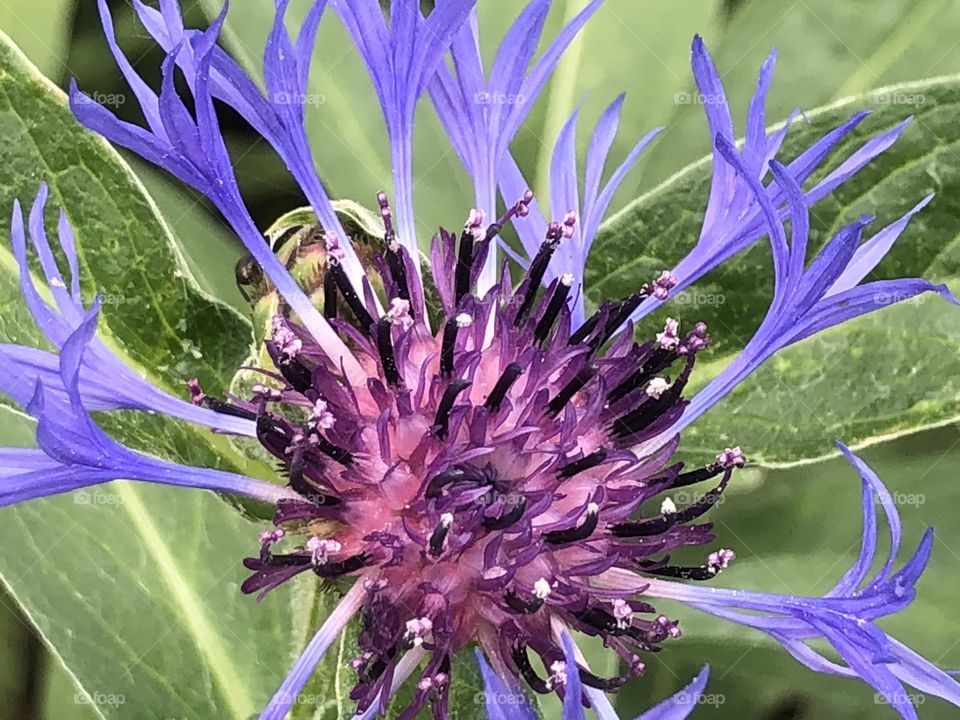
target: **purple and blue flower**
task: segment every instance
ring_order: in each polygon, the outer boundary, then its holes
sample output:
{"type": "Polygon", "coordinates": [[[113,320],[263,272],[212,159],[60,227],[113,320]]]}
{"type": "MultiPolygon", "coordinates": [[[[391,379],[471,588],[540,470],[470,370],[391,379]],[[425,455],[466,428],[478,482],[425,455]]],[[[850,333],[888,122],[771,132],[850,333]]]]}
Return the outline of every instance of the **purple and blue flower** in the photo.
{"type": "MultiPolygon", "coordinates": [[[[361,619],[352,695],[360,719],[385,713],[401,684],[413,683],[412,701],[398,716],[408,720],[425,708],[445,719],[457,652],[476,645],[491,718],[534,718],[525,692],[560,694],[566,719],[580,718],[588,705],[604,720],[616,717],[607,695],[644,671],[647,655],[678,641],[680,627],[653,604],[665,597],[767,633],[813,670],[862,678],[887,697],[904,697],[902,682],[960,705],[956,681],[878,629],[873,621],[907,606],[931,550],[931,534],[898,571],[894,569],[901,527],[889,494],[871,470],[843,447],[864,480],[864,542],[860,559],[826,598],[802,598],[714,588],[711,583],[736,557],[718,546],[705,517],[746,462],[739,447],[720,449],[713,463],[690,469],[677,456],[680,432],[782,347],[898,300],[929,292],[953,300],[947,289],[917,278],[862,283],[929,198],[865,240],[869,217],[847,225],[808,262],[809,208],[895,142],[905,124],[870,139],[831,170],[824,167],[829,154],[865,117],[858,113],[785,164],[776,159],[789,126],[768,135],[764,108],[775,58],[764,63],[739,147],[718,74],[701,39],[693,40],[693,73],[701,91],[721,101],[705,105],[714,145],[713,182],[700,236],[686,257],[622,298],[608,299],[588,314],[581,285],[590,246],[618,186],[655,133],[641,138],[604,183],[604,170],[618,128],[623,96],[615,98],[592,131],[582,192],[575,151],[576,111],[564,126],[552,155],[549,215],[538,205],[508,147],[570,41],[602,3],[594,0],[532,60],[551,3],[532,0],[509,28],[488,72],[480,56],[474,0],[444,0],[426,17],[415,0],[395,0],[385,17],[378,0],[330,0],[366,63],[384,114],[393,160],[393,203],[383,191],[376,198],[384,236],[371,273],[351,245],[314,165],[304,125],[308,73],[325,0],[316,1],[294,40],[284,26],[288,0],[280,0],[264,56],[264,94],[217,43],[226,8],[207,30],[186,29],[176,0],[161,0],[159,10],[134,2],[143,25],[167,52],[159,94],[141,79],[116,42],[106,0],[97,0],[110,46],[143,111],[147,127],[126,123],[71,89],[73,111],[83,124],[171,173],[212,201],[282,298],[265,347],[270,362],[247,395],[213,398],[191,382],[188,402],[152,388],[95,337],[100,305],[82,303],[72,229],[62,217],[57,230],[70,277],[55,263],[42,217],[47,191],[41,187],[26,227],[17,205],[11,232],[27,306],[58,353],[10,345],[0,347],[4,391],[36,418],[38,449],[5,449],[1,505],[122,478],[240,494],[274,506],[274,519],[244,563],[250,572],[242,591],[262,596],[302,573],[314,573],[345,592],[260,717],[284,718],[326,651],[354,616],[361,619]],[[741,353],[705,388],[687,398],[688,381],[710,338],[704,324],[683,328],[669,317],[655,336],[635,341],[632,323],[714,268],[767,235],[771,241],[776,289],[766,320],[741,353]],[[315,304],[269,247],[245,206],[215,112],[218,101],[232,107],[276,149],[310,202],[323,238],[323,305],[315,304]],[[277,483],[162,461],[126,448],[100,429],[89,413],[123,408],[161,413],[220,432],[255,437],[281,467],[277,483]],[[411,164],[414,111],[428,94],[475,185],[475,201],[459,234],[439,230],[424,263],[416,230],[411,164]],[[603,678],[591,672],[573,641],[574,634],[598,637],[622,659],[623,674],[603,678]],[[892,553],[880,572],[869,578],[877,542],[876,499],[891,527],[892,553]],[[699,500],[678,507],[674,490],[714,482],[699,500]],[[27,259],[27,233],[47,280],[38,288],[27,259]],[[701,564],[672,564],[670,552],[698,547],[701,564]],[[500,235],[509,224],[520,235],[522,251],[509,250],[500,235]],[[826,639],[843,661],[829,660],[806,643],[826,639]],[[186,79],[191,98],[180,97],[173,81],[178,70],[186,79]],[[498,95],[525,97],[520,104],[479,102],[498,95]]],[[[687,717],[707,683],[706,668],[686,690],[640,716],[646,720],[687,717]]],[[[917,717],[912,705],[894,704],[904,718],[917,717]]]]}

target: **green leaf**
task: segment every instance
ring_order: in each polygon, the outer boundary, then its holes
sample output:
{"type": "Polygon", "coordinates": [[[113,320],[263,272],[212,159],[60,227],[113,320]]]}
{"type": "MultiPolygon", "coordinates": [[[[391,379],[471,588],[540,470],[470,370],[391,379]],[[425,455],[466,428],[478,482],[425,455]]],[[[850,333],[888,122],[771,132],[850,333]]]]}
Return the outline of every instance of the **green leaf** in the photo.
{"type": "MultiPolygon", "coordinates": [[[[766,464],[792,463],[829,454],[835,438],[856,445],[953,421],[958,415],[951,370],[957,367],[956,339],[960,328],[960,313],[944,300],[925,296],[909,303],[893,306],[786,350],[686,433],[687,449],[705,458],[726,444],[741,442],[750,458],[766,464]]],[[[812,209],[812,246],[819,247],[840,228],[863,214],[876,214],[873,232],[899,217],[929,192],[938,194],[929,207],[915,217],[901,239],[868,280],[916,276],[938,279],[957,278],[960,255],[955,228],[960,181],[955,148],[959,138],[953,118],[960,99],[960,80],[945,78],[926,82],[895,86],[815,111],[792,127],[783,155],[789,158],[862,107],[880,107],[835,153],[835,164],[871,135],[890,128],[912,112],[916,118],[901,140],[890,150],[812,209]]],[[[709,190],[711,163],[706,159],[696,162],[604,223],[591,256],[586,281],[591,300],[625,296],[661,269],[673,266],[695,243],[709,190]]],[[[769,243],[762,241],[699,281],[641,327],[650,334],[667,314],[688,326],[701,319],[711,328],[714,343],[698,376],[701,384],[726,364],[756,330],[773,297],[769,243]]]]}
{"type": "MultiPolygon", "coordinates": [[[[0,559],[0,579],[77,685],[79,696],[102,717],[188,717],[247,718],[259,710],[275,690],[311,628],[299,621],[306,611],[278,592],[259,604],[238,592],[245,572],[239,561],[255,549],[260,524],[251,522],[211,493],[120,483],[4,509],[0,537],[7,550],[0,559]]],[[[0,226],[7,227],[14,198],[30,203],[42,178],[52,186],[48,223],[55,222],[58,206],[64,207],[77,232],[84,296],[100,292],[107,301],[100,336],[117,354],[155,384],[182,395],[184,380],[197,375],[216,393],[222,390],[250,348],[250,326],[238,313],[204,295],[188,271],[154,205],[127,166],[109,146],[78,126],[66,108],[62,94],[48,84],[4,37],[0,43],[0,127],[6,141],[1,145],[0,226]]],[[[271,470],[252,461],[220,435],[155,416],[125,411],[101,419],[104,427],[125,443],[176,461],[270,476],[271,470]]],[[[0,304],[4,308],[0,340],[34,345],[41,342],[18,293],[16,265],[6,241],[0,249],[0,304]]],[[[4,406],[0,416],[4,444],[25,445],[32,441],[32,421],[4,406]]]]}

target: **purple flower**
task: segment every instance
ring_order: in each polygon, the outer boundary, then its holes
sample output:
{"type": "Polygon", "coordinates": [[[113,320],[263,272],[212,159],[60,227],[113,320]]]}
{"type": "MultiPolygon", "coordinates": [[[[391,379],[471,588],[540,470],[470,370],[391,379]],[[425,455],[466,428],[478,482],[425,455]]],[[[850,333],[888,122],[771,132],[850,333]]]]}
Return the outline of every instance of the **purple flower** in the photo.
{"type": "MultiPolygon", "coordinates": [[[[905,607],[929,551],[929,539],[902,571],[889,566],[864,586],[876,536],[869,514],[864,556],[834,594],[823,600],[701,590],[671,580],[711,581],[736,558],[732,550],[716,547],[711,525],[703,520],[747,459],[738,447],[722,449],[711,464],[691,469],[675,458],[680,431],[776,351],[792,342],[880,306],[876,293],[905,297],[947,290],[914,278],[859,285],[918,209],[861,244],[866,218],[850,225],[806,265],[807,208],[892,142],[899,129],[870,141],[810,190],[799,188],[860,115],[815,144],[787,167],[774,161],[784,133],[766,136],[763,106],[773,61],[764,66],[740,151],[725,103],[706,105],[716,148],[713,188],[701,238],[687,259],[584,319],[580,285],[586,253],[617,185],[649,138],[642,139],[603,188],[600,177],[619,122],[620,97],[603,114],[593,135],[582,198],[573,150],[576,113],[561,133],[552,165],[552,221],[540,216],[506,149],[527,109],[470,104],[471,92],[537,95],[569,41],[599,5],[591,2],[526,74],[549,2],[533,0],[509,30],[487,78],[479,58],[472,0],[446,0],[424,18],[417,2],[393,2],[387,19],[376,0],[331,0],[367,64],[384,112],[393,155],[397,221],[385,192],[376,196],[385,235],[374,264],[379,295],[349,242],[320,183],[307,143],[303,102],[314,38],[325,2],[315,2],[294,42],[283,25],[288,0],[279,0],[264,59],[265,96],[217,44],[223,13],[206,31],[187,30],[175,0],[161,0],[159,11],[137,3],[140,18],[167,52],[159,95],[141,80],[116,44],[105,1],[98,3],[111,47],[142,108],[147,127],[133,126],[71,92],[81,122],[180,178],[214,202],[283,299],[265,344],[270,365],[245,397],[211,398],[192,384],[193,405],[150,389],[94,336],[100,307],[81,304],[72,234],[62,221],[59,238],[72,273],[69,293],[50,256],[42,225],[43,191],[29,227],[58,311],[41,299],[29,274],[20,212],[14,211],[14,240],[29,306],[59,352],[57,356],[8,347],[4,363],[17,375],[4,390],[38,419],[38,450],[5,449],[3,503],[15,502],[122,477],[248,495],[275,506],[273,525],[252,542],[243,592],[262,596],[302,573],[312,573],[345,592],[260,717],[284,718],[322,657],[352,617],[361,619],[352,698],[362,719],[384,712],[401,683],[413,683],[413,699],[399,717],[409,720],[426,707],[446,718],[456,652],[477,644],[488,689],[560,694],[566,718],[580,718],[587,703],[606,720],[615,716],[606,695],[644,671],[646,656],[677,641],[680,628],[650,602],[670,596],[767,631],[810,666],[860,676],[886,694],[903,681],[958,701],[953,680],[877,631],[872,620],[905,607]],[[765,323],[732,366],[690,401],[684,395],[698,356],[710,343],[706,326],[665,319],[662,332],[639,342],[621,328],[767,232],[773,246],[777,292],[765,323]],[[325,238],[321,312],[266,244],[243,202],[214,111],[214,99],[228,103],[274,146],[312,203],[325,238]],[[215,470],[183,467],[131,451],[99,429],[87,411],[122,407],[158,411],[218,429],[253,434],[283,471],[276,485],[215,470]],[[410,151],[415,107],[428,89],[457,151],[475,180],[476,200],[458,236],[441,229],[431,245],[429,271],[421,270],[413,203],[410,151]],[[589,671],[570,639],[573,631],[600,638],[624,662],[621,676],[601,678],[589,671]],[[499,233],[512,222],[530,255],[518,283],[495,256],[499,233]],[[802,644],[811,637],[827,637],[848,665],[832,665],[802,644]],[[714,482],[699,500],[679,507],[669,495],[680,487],[714,482]],[[121,377],[119,399],[107,398],[96,374],[107,371],[121,377]],[[695,547],[704,559],[695,566],[673,564],[670,552],[695,547]],[[184,74],[191,97],[186,103],[173,86],[176,68],[184,74]],[[497,185],[508,209],[494,220],[497,185]],[[427,292],[440,299],[432,318],[427,292]],[[455,73],[443,61],[452,52],[455,73]]],[[[684,718],[706,682],[706,671],[681,695],[651,710],[644,718],[684,718]]],[[[699,39],[694,42],[694,72],[703,92],[723,96],[716,73],[699,39]]],[[[491,717],[529,717],[529,706],[492,703],[491,717]]],[[[864,479],[882,499],[879,481],[864,479]]]]}

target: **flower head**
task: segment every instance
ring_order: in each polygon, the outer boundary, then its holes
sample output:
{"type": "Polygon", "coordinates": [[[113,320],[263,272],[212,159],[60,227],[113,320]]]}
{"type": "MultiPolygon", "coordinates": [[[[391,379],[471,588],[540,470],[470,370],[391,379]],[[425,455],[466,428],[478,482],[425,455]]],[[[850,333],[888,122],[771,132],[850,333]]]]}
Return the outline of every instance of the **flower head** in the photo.
{"type": "MultiPolygon", "coordinates": [[[[290,324],[280,320],[268,346],[285,381],[279,398],[256,407],[260,441],[284,465],[301,500],[280,502],[275,520],[287,539],[298,538],[287,553],[264,549],[246,564],[253,572],[243,590],[263,593],[302,571],[325,577],[359,576],[364,592],[359,679],[353,695],[362,711],[387,693],[403,655],[417,649],[428,656],[418,682],[417,704],[444,703],[452,656],[470,643],[479,642],[498,662],[540,692],[556,691],[563,683],[563,648],[551,633],[558,626],[601,636],[621,654],[634,674],[643,668],[641,656],[677,634],[675,626],[635,597],[593,589],[592,581],[610,570],[672,572],[652,557],[679,547],[703,544],[713,539],[708,526],[695,524],[730,481],[734,466],[717,463],[692,475],[676,466],[663,470],[674,445],[649,456],[638,456],[630,449],[657,435],[683,412],[682,392],[697,353],[679,353],[680,344],[608,342],[616,320],[608,310],[589,332],[573,333],[567,300],[571,283],[561,278],[543,291],[533,270],[515,287],[507,277],[481,300],[472,291],[486,249],[503,220],[477,234],[478,214],[473,213],[459,239],[443,232],[435,241],[433,271],[447,320],[436,334],[423,325],[425,305],[403,302],[411,324],[395,323],[388,313],[378,321],[358,298],[327,318],[360,350],[356,356],[370,378],[364,385],[344,389],[321,347],[304,336],[297,352],[288,355],[290,324]],[[713,477],[722,478],[706,501],[641,519],[634,512],[657,493],[713,477]],[[299,419],[319,402],[332,417],[326,429],[299,419]],[[534,670],[529,653],[537,654],[552,674],[541,678],[534,670]],[[664,388],[662,374],[675,371],[676,380],[664,388]]],[[[399,297],[423,297],[416,275],[394,276],[386,262],[383,284],[399,297]]],[[[538,267],[545,267],[563,235],[559,226],[544,240],[538,267]]],[[[610,690],[626,678],[598,678],[582,671],[583,682],[610,690]]],[[[630,301],[635,304],[654,291],[651,285],[630,301]]]]}

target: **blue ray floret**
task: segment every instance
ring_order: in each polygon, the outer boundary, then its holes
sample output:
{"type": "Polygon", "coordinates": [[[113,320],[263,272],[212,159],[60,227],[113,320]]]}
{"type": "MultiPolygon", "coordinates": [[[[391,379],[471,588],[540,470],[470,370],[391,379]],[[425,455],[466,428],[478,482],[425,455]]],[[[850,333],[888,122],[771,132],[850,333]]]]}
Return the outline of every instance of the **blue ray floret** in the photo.
{"type": "MultiPolygon", "coordinates": [[[[536,62],[531,65],[551,4],[548,0],[533,0],[524,8],[506,34],[487,74],[483,63],[475,10],[470,20],[455,34],[450,50],[453,63],[452,70],[441,65],[429,87],[431,97],[452,145],[474,182],[476,207],[488,218],[496,217],[498,177],[515,167],[509,153],[509,146],[524,122],[568,46],[602,4],[602,0],[592,0],[551,41],[536,62]]],[[[496,282],[497,262],[490,262],[485,267],[478,286],[484,292],[496,282]]],[[[509,202],[522,195],[527,186],[519,184],[506,193],[509,202]]],[[[544,232],[539,232],[531,252],[535,252],[544,232]]],[[[519,218],[514,221],[520,227],[526,227],[527,221],[519,218]]],[[[577,210],[573,204],[563,204],[564,210],[577,210]]]]}
{"type": "MultiPolygon", "coordinates": [[[[595,127],[587,152],[583,196],[581,200],[576,152],[576,125],[579,112],[574,111],[562,129],[554,149],[550,169],[550,206],[556,211],[560,208],[567,208],[576,213],[579,220],[569,241],[558,248],[556,266],[548,277],[566,274],[582,275],[591,245],[608,210],[617,189],[642,153],[660,131],[655,129],[639,140],[605,183],[601,181],[612,144],[616,136],[625,95],[621,94],[602,114],[595,127]]],[[[536,252],[532,241],[543,221],[538,209],[532,207],[525,227],[518,223],[520,237],[531,256],[536,252]]],[[[581,292],[574,302],[574,320],[581,323],[584,319],[584,298],[581,292]]],[[[509,166],[500,177],[506,177],[510,170],[509,166]]],[[[515,181],[523,182],[519,175],[514,175],[515,181]]],[[[503,183],[505,188],[513,183],[503,183]]]]}
{"type": "MultiPolygon", "coordinates": [[[[29,239],[39,259],[47,291],[52,300],[45,299],[36,285],[28,263],[27,235],[19,202],[14,204],[11,228],[12,247],[19,268],[21,292],[36,325],[53,347],[60,349],[79,327],[87,313],[81,293],[80,274],[73,230],[65,214],[61,213],[57,227],[58,247],[65,257],[69,271],[69,286],[56,261],[46,232],[44,213],[48,197],[48,187],[42,184],[29,215],[29,239]]],[[[86,350],[79,380],[79,389],[84,405],[91,410],[132,409],[157,412],[227,432],[251,436],[255,434],[255,424],[248,419],[220,414],[175,397],[152,386],[126,364],[99,339],[93,339],[86,350]]],[[[63,393],[58,356],[48,351],[14,344],[0,344],[0,357],[4,370],[0,378],[0,390],[23,407],[30,401],[37,382],[43,380],[47,395],[63,393]]]]}
{"type": "MultiPolygon", "coordinates": [[[[693,41],[692,56],[693,73],[712,137],[716,138],[710,194],[697,243],[670,271],[675,281],[666,291],[646,299],[629,317],[636,321],[656,310],[661,304],[766,235],[768,220],[755,188],[768,175],[770,162],[778,156],[796,112],[781,129],[768,133],[766,126],[766,98],[772,80],[776,54],[772,53],[761,68],[757,88],[748,109],[745,135],[741,149],[723,153],[719,146],[734,147],[737,138],[721,78],[700,36],[693,41]]],[[[583,210],[586,214],[576,239],[561,255],[562,261],[546,275],[548,281],[585,264],[610,198],[650,137],[643,138],[611,176],[605,189],[591,202],[593,192],[609,151],[609,136],[616,131],[617,102],[599,122],[587,155],[586,189],[583,210]]],[[[803,192],[808,205],[813,205],[856,174],[897,140],[909,123],[909,119],[868,140],[803,192]]],[[[870,113],[860,111],[808,147],[784,167],[797,185],[803,186],[824,165],[841,140],[849,136],[870,113]]],[[[565,201],[575,208],[577,177],[571,137],[575,113],[558,140],[551,169],[551,199],[554,204],[565,201]]],[[[527,217],[515,223],[527,255],[533,258],[547,223],[534,203],[527,217]]],[[[527,185],[515,164],[504,163],[499,180],[503,197],[513,197],[527,185]]],[[[763,192],[781,217],[789,214],[789,199],[780,184],[772,181],[763,192]]]]}
{"type": "Polygon", "coordinates": [[[138,453],[118,443],[99,428],[88,414],[81,389],[81,375],[88,366],[86,358],[93,344],[100,304],[96,301],[61,345],[58,361],[58,378],[43,377],[36,380],[32,397],[24,409],[37,420],[36,438],[39,449],[6,448],[0,450],[4,466],[0,507],[31,499],[64,493],[111,480],[128,479],[168,485],[211,490],[244,496],[272,504],[295,495],[285,488],[229,472],[181,465],[138,453]]]}
{"type": "Polygon", "coordinates": [[[439,2],[426,19],[422,19],[419,2],[391,2],[388,19],[384,17],[379,0],[331,0],[331,4],[350,33],[367,67],[381,105],[391,146],[394,189],[397,208],[397,236],[412,257],[418,259],[418,238],[413,205],[413,122],[417,102],[430,83],[449,48],[454,35],[466,22],[477,0],[446,0],[439,2]]]}
{"type": "Polygon", "coordinates": [[[645,592],[650,596],[676,599],[713,615],[765,632],[784,646],[796,659],[815,671],[848,677],[860,677],[875,688],[884,701],[909,720],[918,718],[906,685],[960,706],[960,682],[885,633],[874,623],[878,619],[901,611],[912,602],[916,594],[915,585],[929,560],[934,534],[928,529],[916,550],[897,571],[895,566],[901,543],[901,523],[893,497],[871,468],[841,444],[840,449],[861,476],[863,489],[863,536],[858,560],[823,598],[816,598],[714,588],[700,588],[653,578],[645,592]],[[890,530],[890,550],[881,568],[871,577],[870,571],[876,561],[878,539],[877,502],[882,506],[890,530]],[[827,640],[844,664],[830,660],[808,644],[815,639],[827,640]]]}
{"type": "MultiPolygon", "coordinates": [[[[261,97],[249,80],[243,86],[232,71],[227,77],[237,81],[232,87],[228,80],[220,81],[216,70],[229,71],[225,64],[215,62],[222,56],[216,43],[225,18],[226,6],[210,28],[178,44],[167,57],[162,68],[162,88],[159,95],[147,87],[125,59],[120,63],[149,124],[149,130],[120,120],[103,107],[88,100],[72,82],[70,90],[71,107],[80,121],[114,142],[135,152],[148,161],[166,170],[211,200],[286,301],[295,311],[314,336],[323,338],[330,351],[337,352],[348,373],[359,378],[360,370],[351,362],[353,356],[264,241],[243,201],[219,125],[214,104],[217,89],[225,86],[235,90],[237,84],[249,91],[243,96],[251,106],[263,112],[263,123],[298,123],[297,114],[283,110],[290,107],[283,95],[270,102],[261,97]],[[174,89],[174,74],[179,57],[197,109],[192,115],[174,89]]],[[[273,69],[268,75],[286,79],[294,70],[285,58],[267,58],[273,69]]],[[[297,128],[281,130],[273,127],[267,137],[280,143],[295,138],[302,125],[302,114],[297,128]]],[[[300,148],[293,146],[282,153],[291,168],[301,167],[302,159],[293,159],[300,148]]],[[[113,32],[105,1],[101,0],[100,10],[109,39],[113,32]]],[[[179,17],[172,2],[167,4],[164,18],[179,17]]],[[[352,251],[345,244],[340,248],[347,268],[352,251]]],[[[324,213],[323,196],[313,195],[311,199],[319,202],[317,213],[324,213]]],[[[312,177],[297,177],[312,190],[312,177]]],[[[124,57],[114,41],[113,45],[116,57],[124,57]]]]}
{"type": "MultiPolygon", "coordinates": [[[[861,283],[883,258],[906,227],[910,219],[933,199],[925,198],[903,216],[863,242],[861,237],[873,218],[865,217],[841,229],[810,262],[806,261],[809,242],[809,200],[785,167],[773,160],[771,170],[788,199],[791,224],[790,241],[773,205],[758,183],[753,183],[756,196],[767,218],[773,253],[775,287],[773,300],[761,325],[746,346],[722,373],[696,395],[682,418],[671,430],[679,432],[727,394],[766,360],[781,349],[841,323],[925,293],[934,293],[955,304],[957,300],[946,285],[933,283],[921,278],[904,278],[861,283]]],[[[734,148],[719,137],[718,146],[734,167],[746,172],[734,148]]]]}
{"type": "MultiPolygon", "coordinates": [[[[707,465],[691,469],[677,459],[681,431],[780,349],[841,322],[928,291],[953,300],[947,289],[917,278],[862,283],[929,198],[864,242],[869,217],[851,222],[808,261],[808,208],[890,146],[906,124],[872,138],[806,190],[802,188],[864,116],[859,113],[784,165],[776,160],[787,128],[767,134],[764,108],[774,57],[764,64],[739,148],[719,77],[700,38],[693,42],[693,68],[714,140],[714,175],[701,235],[687,257],[623,298],[608,300],[584,318],[582,279],[587,253],[615,191],[653,135],[641,138],[604,184],[604,168],[619,125],[623,95],[607,107],[592,134],[581,194],[572,113],[553,151],[549,217],[536,204],[507,148],[530,108],[477,100],[473,94],[536,97],[574,36],[602,3],[591,2],[529,67],[551,3],[534,0],[519,14],[485,74],[472,0],[442,0],[425,16],[416,0],[394,0],[385,14],[377,0],[329,0],[365,60],[383,110],[392,151],[396,216],[385,191],[376,196],[384,231],[370,269],[361,264],[319,179],[304,125],[310,61],[325,0],[314,1],[294,40],[285,27],[288,0],[278,0],[263,62],[264,94],[217,43],[227,8],[204,30],[187,29],[176,0],[160,0],[159,10],[135,2],[142,23],[166,52],[159,94],[142,80],[117,44],[105,0],[98,1],[109,45],[143,112],[146,127],[122,121],[71,87],[71,104],[80,122],[178,177],[213,201],[279,294],[256,385],[220,400],[191,387],[194,405],[151,388],[95,335],[101,307],[83,305],[73,233],[61,219],[58,242],[70,270],[69,286],[56,263],[41,220],[47,192],[42,189],[27,225],[48,287],[39,290],[30,271],[22,212],[15,206],[12,233],[26,304],[57,352],[2,346],[0,360],[8,374],[0,388],[37,419],[37,449],[0,448],[0,504],[9,504],[122,478],[251,496],[274,506],[273,526],[252,543],[242,592],[261,598],[301,574],[314,574],[328,591],[344,593],[260,715],[263,720],[286,718],[324,655],[353,617],[360,619],[351,698],[360,720],[386,714],[405,682],[413,689],[397,718],[411,720],[427,708],[437,720],[447,719],[457,653],[477,645],[491,720],[534,717],[525,692],[560,695],[564,720],[580,720],[589,707],[601,720],[617,718],[608,695],[644,672],[648,656],[677,642],[680,627],[651,603],[668,597],[768,633],[812,669],[862,678],[886,695],[905,719],[917,717],[903,697],[903,682],[960,705],[956,681],[879,630],[873,621],[907,607],[931,549],[930,534],[902,568],[894,569],[901,525],[886,490],[860,460],[850,457],[864,478],[864,546],[858,562],[826,598],[802,598],[696,587],[717,577],[736,557],[730,549],[710,549],[715,533],[705,518],[747,460],[739,447],[725,448],[707,465]],[[773,249],[775,296],[761,328],[729,367],[691,399],[684,392],[710,336],[703,323],[684,330],[671,318],[653,338],[635,338],[631,322],[766,234],[773,249]],[[228,103],[275,148],[314,207],[323,248],[320,309],[266,242],[244,203],[217,118],[215,102],[228,103]],[[89,412],[118,409],[158,412],[222,431],[252,435],[279,466],[275,484],[212,469],[185,467],[133,451],[103,432],[89,412]],[[423,269],[413,204],[412,139],[415,106],[428,90],[455,149],[474,180],[475,201],[460,232],[438,231],[423,269]],[[572,639],[576,633],[600,638],[621,660],[621,675],[601,678],[590,671],[572,639]],[[874,498],[880,499],[891,527],[893,550],[882,570],[868,578],[877,543],[874,498]],[[527,254],[516,279],[495,252],[502,231],[512,223],[527,254]],[[708,481],[714,485],[699,499],[679,508],[665,493],[708,481]],[[706,556],[701,565],[673,565],[669,553],[696,547],[706,556]],[[846,664],[829,661],[806,643],[826,638],[846,664]],[[182,72],[189,97],[179,95],[173,78],[182,72]],[[497,187],[506,210],[496,218],[497,187]]],[[[642,720],[684,719],[695,707],[707,682],[706,668],[684,691],[640,716],[642,720]]]]}

